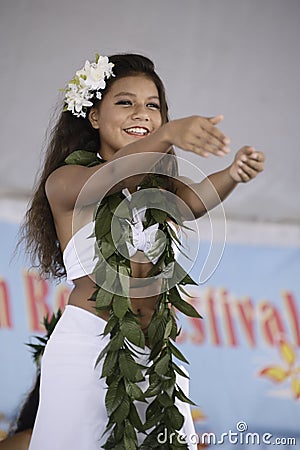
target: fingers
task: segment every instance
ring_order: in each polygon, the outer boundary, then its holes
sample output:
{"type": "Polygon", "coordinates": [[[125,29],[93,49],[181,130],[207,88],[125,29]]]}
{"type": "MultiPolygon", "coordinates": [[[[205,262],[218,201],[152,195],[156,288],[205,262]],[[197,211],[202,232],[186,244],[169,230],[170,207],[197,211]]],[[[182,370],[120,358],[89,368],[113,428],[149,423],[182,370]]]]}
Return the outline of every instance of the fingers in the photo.
{"type": "Polygon", "coordinates": [[[220,115],[210,118],[199,116],[193,116],[169,122],[170,123],[164,125],[167,135],[166,139],[174,145],[179,147],[185,150],[193,152],[201,156],[207,157],[211,154],[218,156],[224,156],[230,152],[229,146],[230,140],[222,131],[215,126],[223,120],[223,115],[220,115]]]}
{"type": "Polygon", "coordinates": [[[238,167],[237,173],[241,179],[241,181],[246,182],[256,177],[258,173],[264,170],[264,165],[265,157],[263,153],[257,151],[252,147],[244,147],[238,152],[237,157],[236,163],[238,167]]]}
{"type": "Polygon", "coordinates": [[[213,117],[208,118],[209,121],[214,125],[216,125],[221,122],[224,118],[224,117],[221,113],[220,115],[213,117]]]}
{"type": "Polygon", "coordinates": [[[197,141],[197,142],[194,143],[194,147],[196,152],[199,151],[202,153],[202,156],[207,157],[211,154],[218,156],[223,156],[229,153],[230,151],[229,147],[222,142],[218,141],[217,139],[210,137],[209,136],[206,140],[204,137],[199,137],[197,141]]]}
{"type": "Polygon", "coordinates": [[[201,125],[196,133],[196,140],[194,143],[195,147],[197,147],[201,150],[202,156],[208,157],[210,153],[219,156],[223,156],[229,153],[231,148],[227,147],[231,140],[221,131],[215,126],[218,123],[222,120],[224,116],[220,115],[213,118],[201,118],[199,125],[201,125]]]}

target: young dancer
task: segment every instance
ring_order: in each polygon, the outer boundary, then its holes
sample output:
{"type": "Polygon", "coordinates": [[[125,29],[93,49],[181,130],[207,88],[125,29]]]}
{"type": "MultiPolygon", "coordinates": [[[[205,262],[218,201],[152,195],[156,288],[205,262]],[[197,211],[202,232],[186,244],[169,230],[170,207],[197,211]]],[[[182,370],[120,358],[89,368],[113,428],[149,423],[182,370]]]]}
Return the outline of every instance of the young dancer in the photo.
{"type": "Polygon", "coordinates": [[[173,146],[192,152],[202,157],[228,155],[229,138],[216,126],[224,119],[221,115],[211,118],[193,116],[169,121],[164,87],[149,58],[133,54],[121,54],[108,57],[97,57],[94,63],[87,62],[66,87],[64,107],[53,130],[43,169],[27,214],[24,229],[27,241],[27,248],[38,261],[42,274],[57,277],[66,276],[74,285],[66,308],[47,345],[42,364],[40,404],[29,450],[92,450],[110,448],[195,448],[188,438],[194,431],[188,404],[188,387],[185,370],[174,363],[172,357],[185,359],[172,343],[176,339],[175,307],[188,314],[197,314],[178,297],[180,281],[189,282],[177,266],[174,249],[179,243],[176,233],[185,220],[197,219],[226,198],[238,183],[249,181],[263,170],[264,154],[246,145],[236,153],[233,163],[199,183],[188,183],[178,176],[173,146]],[[166,427],[170,439],[164,445],[158,441],[166,427]]]}

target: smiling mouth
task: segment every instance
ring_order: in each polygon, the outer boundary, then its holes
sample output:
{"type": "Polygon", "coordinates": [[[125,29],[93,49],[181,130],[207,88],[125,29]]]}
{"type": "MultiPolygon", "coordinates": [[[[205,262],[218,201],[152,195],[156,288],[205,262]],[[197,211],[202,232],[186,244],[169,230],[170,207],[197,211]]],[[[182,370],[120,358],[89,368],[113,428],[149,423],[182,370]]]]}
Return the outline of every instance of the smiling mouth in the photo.
{"type": "Polygon", "coordinates": [[[124,129],[125,133],[131,136],[135,136],[140,137],[147,136],[150,132],[147,128],[143,127],[132,127],[124,129]]]}

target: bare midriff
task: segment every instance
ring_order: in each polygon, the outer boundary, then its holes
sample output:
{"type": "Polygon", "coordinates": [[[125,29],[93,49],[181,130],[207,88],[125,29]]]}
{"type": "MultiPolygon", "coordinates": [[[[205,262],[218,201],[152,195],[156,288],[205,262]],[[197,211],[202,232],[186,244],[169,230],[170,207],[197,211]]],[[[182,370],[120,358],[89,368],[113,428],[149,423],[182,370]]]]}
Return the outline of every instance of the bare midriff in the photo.
{"type": "MultiPolygon", "coordinates": [[[[143,332],[146,332],[156,307],[159,296],[160,288],[160,282],[151,282],[145,278],[152,266],[152,263],[148,261],[144,254],[141,252],[137,252],[135,256],[135,260],[131,261],[132,277],[130,285],[130,295],[132,307],[140,322],[143,332]]],[[[82,308],[92,313],[97,315],[107,321],[110,314],[109,310],[105,311],[96,311],[95,306],[95,300],[90,300],[97,287],[92,275],[90,276],[85,276],[74,280],[74,287],[69,298],[69,304],[82,308]]]]}

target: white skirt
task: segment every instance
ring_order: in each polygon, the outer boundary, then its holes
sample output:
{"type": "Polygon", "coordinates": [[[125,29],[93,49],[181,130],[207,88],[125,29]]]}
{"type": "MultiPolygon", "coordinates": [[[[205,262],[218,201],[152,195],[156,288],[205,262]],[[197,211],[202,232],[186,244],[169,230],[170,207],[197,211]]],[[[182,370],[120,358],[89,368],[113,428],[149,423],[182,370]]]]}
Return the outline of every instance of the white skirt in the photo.
{"type": "MultiPolygon", "coordinates": [[[[105,430],[108,419],[105,404],[105,397],[107,386],[104,379],[100,377],[102,370],[102,360],[95,369],[95,363],[99,354],[110,338],[101,336],[106,324],[104,320],[85,310],[68,304],[48,342],[42,359],[40,397],[40,402],[30,444],[29,450],[100,450],[107,439],[107,435],[102,436],[105,430]]],[[[196,436],[189,405],[178,401],[176,405],[185,418],[184,426],[181,431],[187,438],[187,442],[191,442],[190,436],[196,436]]],[[[177,382],[188,396],[188,379],[179,376],[177,382]]],[[[146,404],[137,401],[137,408],[143,420],[145,414],[146,404]]],[[[148,353],[140,357],[141,364],[146,364],[148,353]]],[[[194,450],[198,446],[190,443],[189,448],[194,450]]],[[[139,443],[146,437],[142,433],[139,437],[139,443]]],[[[144,391],[144,386],[140,386],[144,391]]]]}

